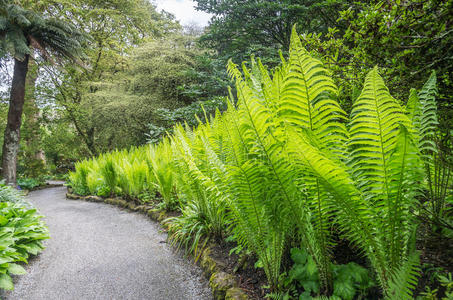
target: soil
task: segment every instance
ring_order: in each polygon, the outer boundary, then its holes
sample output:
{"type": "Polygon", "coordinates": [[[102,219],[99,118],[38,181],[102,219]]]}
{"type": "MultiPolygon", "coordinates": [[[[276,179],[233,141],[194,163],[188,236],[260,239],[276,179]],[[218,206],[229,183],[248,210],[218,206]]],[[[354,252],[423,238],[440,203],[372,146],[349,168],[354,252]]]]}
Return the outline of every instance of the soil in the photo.
{"type": "Polygon", "coordinates": [[[453,272],[453,239],[445,237],[445,236],[432,230],[429,226],[425,225],[420,227],[417,242],[417,249],[420,253],[421,276],[419,279],[416,294],[425,291],[426,286],[428,286],[432,289],[438,289],[438,294],[439,299],[445,295],[445,288],[440,285],[436,276],[436,274],[445,274],[453,272]]]}
{"type": "Polygon", "coordinates": [[[211,253],[211,257],[220,263],[224,267],[224,271],[230,274],[234,274],[239,282],[239,287],[246,292],[251,299],[264,299],[265,295],[270,291],[264,288],[267,283],[265,274],[263,270],[254,267],[254,262],[256,259],[249,257],[243,258],[234,253],[229,252],[237,246],[233,243],[224,241],[225,240],[217,240],[210,245],[211,253]]]}

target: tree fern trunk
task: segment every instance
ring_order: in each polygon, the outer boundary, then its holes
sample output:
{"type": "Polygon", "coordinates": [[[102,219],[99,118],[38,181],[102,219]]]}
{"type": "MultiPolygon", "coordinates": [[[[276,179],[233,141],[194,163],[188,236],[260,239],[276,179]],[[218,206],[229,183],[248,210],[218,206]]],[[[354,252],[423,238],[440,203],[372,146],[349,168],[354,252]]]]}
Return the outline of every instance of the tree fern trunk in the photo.
{"type": "Polygon", "coordinates": [[[36,101],[36,88],[35,86],[38,78],[39,72],[36,62],[31,53],[29,60],[28,70],[25,83],[26,87],[23,114],[23,120],[21,128],[21,137],[23,146],[25,145],[23,151],[25,158],[24,163],[27,167],[25,174],[28,177],[36,178],[43,174],[46,164],[45,154],[41,147],[40,126],[40,110],[36,101]]]}
{"type": "Polygon", "coordinates": [[[20,131],[25,94],[25,85],[28,66],[29,55],[26,55],[23,61],[15,60],[14,71],[10,96],[9,108],[6,128],[5,128],[3,149],[2,166],[2,175],[7,184],[14,185],[16,184],[16,168],[20,139],[20,131]]]}

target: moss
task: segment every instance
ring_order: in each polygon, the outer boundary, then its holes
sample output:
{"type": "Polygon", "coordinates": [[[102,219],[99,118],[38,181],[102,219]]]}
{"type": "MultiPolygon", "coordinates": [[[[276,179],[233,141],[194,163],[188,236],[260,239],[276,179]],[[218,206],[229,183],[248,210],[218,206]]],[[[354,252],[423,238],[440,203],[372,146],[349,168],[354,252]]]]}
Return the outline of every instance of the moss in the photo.
{"type": "Polygon", "coordinates": [[[156,221],[158,220],[160,211],[158,210],[153,209],[149,209],[147,212],[147,214],[151,219],[156,221]]]}
{"type": "Polygon", "coordinates": [[[159,215],[157,219],[160,223],[161,222],[168,218],[168,216],[165,211],[160,211],[159,215]]]}
{"type": "Polygon", "coordinates": [[[226,291],[225,298],[225,300],[248,300],[249,298],[245,292],[239,288],[235,287],[232,287],[226,291]]]}
{"type": "Polygon", "coordinates": [[[108,204],[115,204],[115,199],[111,198],[107,198],[103,200],[105,201],[104,202],[108,204]]]}
{"type": "Polygon", "coordinates": [[[203,270],[204,274],[208,279],[214,273],[219,271],[221,270],[218,270],[216,262],[211,258],[210,253],[210,249],[208,248],[206,249],[205,249],[201,255],[200,264],[200,265],[203,270]]]}
{"type": "Polygon", "coordinates": [[[227,290],[236,285],[236,281],[234,277],[232,275],[225,272],[219,272],[212,274],[211,279],[210,277],[209,283],[213,293],[214,297],[214,299],[218,300],[222,300],[225,299],[226,294],[227,290]]]}
{"type": "Polygon", "coordinates": [[[142,205],[140,205],[136,207],[135,210],[136,211],[142,212],[146,212],[145,207],[142,205]]]}
{"type": "Polygon", "coordinates": [[[145,205],[143,205],[142,208],[142,212],[145,214],[147,214],[148,210],[152,208],[152,207],[145,205]]]}

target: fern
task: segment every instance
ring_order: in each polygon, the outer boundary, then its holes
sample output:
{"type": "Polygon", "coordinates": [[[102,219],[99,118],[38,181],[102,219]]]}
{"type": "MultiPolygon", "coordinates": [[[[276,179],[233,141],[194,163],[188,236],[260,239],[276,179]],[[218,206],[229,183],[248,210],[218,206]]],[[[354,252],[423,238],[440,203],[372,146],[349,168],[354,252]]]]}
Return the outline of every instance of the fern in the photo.
{"type": "Polygon", "coordinates": [[[420,103],[419,115],[420,123],[417,129],[418,129],[419,140],[420,142],[419,147],[424,156],[424,159],[429,162],[433,161],[432,160],[429,154],[437,152],[436,147],[434,140],[436,129],[438,124],[437,115],[437,106],[436,102],[435,97],[437,93],[436,82],[436,73],[433,71],[426,83],[424,85],[418,96],[420,103]]]}
{"type": "Polygon", "coordinates": [[[417,253],[413,252],[394,274],[390,282],[389,291],[387,295],[388,299],[402,300],[409,299],[407,300],[413,299],[412,292],[416,287],[419,275],[419,257],[417,253]]]}
{"type": "MultiPolygon", "coordinates": [[[[425,197],[428,204],[427,208],[433,222],[438,225],[443,223],[442,219],[445,219],[446,200],[450,188],[452,174],[451,159],[451,142],[445,138],[441,138],[437,127],[438,123],[437,114],[437,104],[435,98],[437,94],[436,80],[436,74],[434,70],[418,94],[416,105],[419,106],[417,110],[413,112],[413,117],[416,124],[416,131],[419,145],[423,158],[426,174],[427,191],[425,197]]],[[[407,108],[412,113],[411,107],[407,108]]]]}
{"type": "Polygon", "coordinates": [[[164,138],[160,144],[155,147],[149,147],[147,161],[149,164],[149,177],[148,181],[157,188],[167,209],[171,209],[174,205],[174,190],[175,188],[172,151],[171,146],[167,138],[164,138]]]}
{"type": "Polygon", "coordinates": [[[107,158],[104,163],[100,171],[100,173],[106,185],[109,187],[110,191],[110,195],[113,195],[114,191],[117,181],[117,176],[114,163],[112,159],[111,158],[107,158]]]}
{"type": "Polygon", "coordinates": [[[410,128],[410,121],[397,101],[393,99],[378,72],[377,66],[367,75],[363,90],[361,94],[354,104],[351,112],[350,133],[351,137],[349,142],[350,154],[350,164],[355,178],[358,182],[359,186],[362,191],[367,193],[370,197],[369,201],[384,201],[389,199],[389,194],[387,170],[389,158],[396,143],[400,123],[410,128]]]}
{"type": "Polygon", "coordinates": [[[311,130],[320,139],[322,149],[332,149],[341,155],[347,138],[347,132],[343,122],[346,118],[345,113],[334,99],[338,94],[338,90],[329,73],[322,65],[320,61],[311,57],[306,50],[302,47],[300,39],[294,27],[292,33],[290,51],[290,58],[288,64],[287,71],[283,79],[281,95],[281,100],[279,104],[279,112],[281,119],[292,124],[311,130]]]}

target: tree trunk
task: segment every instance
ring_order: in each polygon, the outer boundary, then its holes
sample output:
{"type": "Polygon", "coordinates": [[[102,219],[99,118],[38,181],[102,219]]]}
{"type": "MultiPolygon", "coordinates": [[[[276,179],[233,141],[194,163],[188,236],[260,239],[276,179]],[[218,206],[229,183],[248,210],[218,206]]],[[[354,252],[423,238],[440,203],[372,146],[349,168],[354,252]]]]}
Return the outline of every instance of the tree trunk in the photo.
{"type": "Polygon", "coordinates": [[[2,175],[8,185],[16,185],[16,172],[17,158],[19,149],[21,120],[25,96],[25,84],[28,67],[29,55],[25,55],[25,60],[21,61],[14,59],[14,71],[10,96],[9,111],[8,110],[7,124],[5,129],[3,149],[2,168],[2,175]]]}
{"type": "Polygon", "coordinates": [[[40,128],[40,110],[36,102],[35,87],[38,76],[38,67],[32,53],[29,57],[29,63],[25,86],[26,84],[25,98],[24,102],[21,132],[22,147],[18,161],[23,163],[26,167],[24,175],[28,177],[37,178],[45,173],[46,169],[45,166],[46,164],[44,151],[41,149],[40,128]]]}

